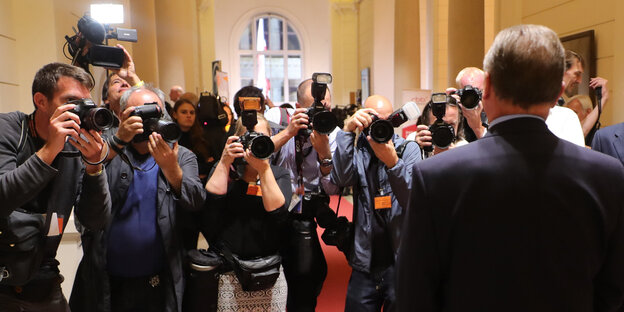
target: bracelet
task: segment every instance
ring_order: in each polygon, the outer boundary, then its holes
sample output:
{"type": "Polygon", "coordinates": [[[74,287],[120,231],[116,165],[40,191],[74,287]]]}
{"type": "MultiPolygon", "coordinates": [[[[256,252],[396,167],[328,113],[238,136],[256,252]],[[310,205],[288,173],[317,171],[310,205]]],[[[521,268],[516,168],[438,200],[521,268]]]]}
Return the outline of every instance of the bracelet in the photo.
{"type": "Polygon", "coordinates": [[[140,81],[133,86],[134,87],[141,87],[145,84],[143,80],[140,81]]]}
{"type": "Polygon", "coordinates": [[[109,154],[110,150],[109,144],[105,144],[107,147],[105,155],[102,159],[97,162],[94,163],[89,161],[85,158],[84,159],[84,155],[81,154],[81,157],[84,162],[89,165],[99,165],[103,163],[107,158],[109,154]]]}
{"type": "Polygon", "coordinates": [[[115,135],[113,135],[112,138],[115,144],[123,147],[128,145],[129,143],[122,140],[118,137],[115,135]]]}
{"type": "Polygon", "coordinates": [[[88,173],[86,174],[92,177],[100,176],[103,172],[103,165],[102,167],[98,172],[94,173],[88,173]]]}

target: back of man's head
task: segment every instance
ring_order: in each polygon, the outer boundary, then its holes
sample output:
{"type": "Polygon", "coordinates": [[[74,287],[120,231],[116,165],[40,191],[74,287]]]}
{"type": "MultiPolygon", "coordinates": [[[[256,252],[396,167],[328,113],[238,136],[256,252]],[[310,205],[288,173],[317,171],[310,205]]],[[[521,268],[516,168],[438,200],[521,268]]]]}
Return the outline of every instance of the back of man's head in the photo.
{"type": "Polygon", "coordinates": [[[42,93],[49,100],[53,99],[54,94],[57,90],[57,82],[62,77],[68,77],[76,80],[90,90],[93,88],[94,83],[90,75],[81,68],[67,64],[56,62],[58,63],[51,63],[44,66],[37,72],[34,78],[32,86],[32,93],[33,99],[36,92],[42,93]]]}
{"type": "Polygon", "coordinates": [[[549,102],[554,102],[560,94],[564,69],[564,50],[555,32],[545,26],[533,25],[518,25],[503,30],[497,35],[484,60],[484,69],[489,74],[490,83],[499,99],[509,100],[515,105],[527,108],[533,104],[549,102]]]}

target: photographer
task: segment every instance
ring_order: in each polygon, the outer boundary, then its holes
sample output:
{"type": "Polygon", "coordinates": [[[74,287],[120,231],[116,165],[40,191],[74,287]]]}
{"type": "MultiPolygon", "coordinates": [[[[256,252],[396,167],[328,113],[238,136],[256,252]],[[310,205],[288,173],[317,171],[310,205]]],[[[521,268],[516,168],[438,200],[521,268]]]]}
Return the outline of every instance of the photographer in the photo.
{"type": "Polygon", "coordinates": [[[387,143],[378,143],[364,133],[360,134],[356,144],[355,130],[363,131],[370,126],[374,115],[386,120],[393,112],[391,103],[384,97],[374,94],[365,101],[364,108],[359,110],[345,122],[344,130],[339,132],[336,139],[337,147],[334,153],[334,167],[331,173],[331,180],[340,187],[353,186],[354,202],[353,221],[355,225],[354,238],[346,253],[349,263],[353,269],[348,288],[345,311],[381,311],[382,304],[385,311],[393,311],[395,302],[394,285],[395,278],[394,261],[398,246],[403,209],[397,194],[404,193],[411,181],[411,167],[421,159],[418,144],[409,144],[395,133],[387,143]],[[404,149],[402,157],[398,156],[395,148],[403,145],[404,149]]]}
{"type": "Polygon", "coordinates": [[[61,290],[62,277],[59,273],[56,253],[74,205],[76,216],[85,227],[95,230],[102,228],[110,216],[111,199],[106,181],[107,175],[100,162],[105,143],[98,132],[81,128],[82,120],[72,111],[78,105],[66,103],[72,100],[89,99],[93,83],[90,76],[81,68],[59,63],[52,63],[44,66],[36,73],[32,87],[32,95],[35,111],[29,115],[19,112],[0,114],[0,203],[0,242],[3,251],[0,255],[0,311],[12,312],[23,311],[68,311],[67,302],[61,290]],[[26,241],[21,239],[21,234],[34,228],[36,233],[26,241]],[[27,270],[12,269],[28,264],[27,270]],[[24,242],[41,248],[23,246],[24,242]],[[36,227],[30,225],[34,218],[36,227]],[[9,251],[10,247],[14,247],[17,251],[9,251]],[[41,238],[33,242],[32,237],[41,238]]]}
{"type": "MultiPolygon", "coordinates": [[[[288,311],[313,311],[327,273],[327,264],[316,233],[317,221],[323,226],[326,219],[335,221],[335,214],[328,206],[329,198],[326,194],[338,194],[338,189],[330,180],[329,174],[332,167],[332,154],[336,147],[335,140],[338,128],[333,129],[329,135],[320,133],[314,129],[308,136],[298,135],[302,131],[309,129],[309,117],[306,112],[315,102],[312,92],[313,80],[308,78],[299,84],[297,91],[297,107],[287,128],[272,137],[277,153],[273,163],[290,171],[292,188],[294,195],[289,208],[289,224],[285,236],[288,240],[282,253],[284,269],[288,285],[288,311]],[[301,147],[299,156],[296,151],[297,143],[301,147]]],[[[328,111],[331,106],[331,94],[326,86],[324,96],[318,100],[328,111]]],[[[280,120],[268,120],[279,124],[280,120]]]]}
{"type": "MultiPolygon", "coordinates": [[[[279,253],[282,228],[286,224],[288,213],[287,209],[291,195],[291,190],[288,172],[284,169],[270,164],[268,159],[258,159],[253,153],[253,140],[247,150],[239,139],[243,137],[246,130],[269,136],[271,129],[261,113],[253,111],[258,123],[250,129],[243,126],[244,117],[238,119],[236,126],[236,136],[229,137],[219,163],[215,166],[205,188],[214,199],[207,201],[206,211],[213,217],[207,223],[215,223],[216,227],[208,229],[215,234],[209,236],[211,248],[216,248],[222,254],[244,260],[268,257],[272,258],[279,253]],[[234,164],[242,175],[237,179],[230,179],[230,169],[234,164]],[[240,164],[234,159],[243,160],[240,164]]],[[[281,266],[272,283],[264,284],[262,290],[245,291],[246,286],[232,271],[219,275],[219,292],[218,311],[249,311],[253,310],[272,311],[284,311],[286,307],[286,298],[287,286],[281,266]]]]}
{"type": "Polygon", "coordinates": [[[407,139],[416,141],[423,151],[426,156],[430,156],[435,155],[458,146],[464,145],[468,143],[464,138],[463,131],[463,123],[461,123],[461,111],[458,106],[456,100],[453,96],[449,96],[444,115],[442,119],[447,124],[452,126],[454,130],[454,138],[451,143],[447,148],[441,148],[433,144],[432,139],[432,131],[429,129],[436,119],[437,118],[433,115],[432,106],[432,101],[428,102],[417,122],[417,131],[409,135],[407,139]],[[431,149],[431,151],[426,150],[431,149]]]}
{"type": "Polygon", "coordinates": [[[171,146],[165,139],[173,141],[164,125],[178,127],[173,122],[160,119],[164,112],[164,92],[147,85],[142,87],[134,87],[123,94],[120,101],[122,113],[120,127],[131,130],[130,144],[113,145],[119,155],[107,164],[112,201],[112,218],[101,235],[96,235],[82,260],[76,279],[72,296],[72,310],[80,311],[180,311],[184,285],[182,249],[175,214],[177,209],[198,210],[204,205],[205,192],[199,179],[196,157],[192,152],[175,142],[171,146]],[[162,124],[150,133],[145,132],[148,125],[162,124]],[[89,273],[97,276],[89,279],[89,273]]]}
{"type": "MultiPolygon", "coordinates": [[[[465,106],[459,101],[462,115],[464,116],[462,124],[464,123],[466,141],[471,142],[484,136],[487,130],[485,123],[487,121],[480,96],[477,105],[471,108],[465,106]]],[[[474,67],[466,67],[459,72],[456,78],[456,84],[461,91],[468,86],[475,88],[479,94],[483,89],[483,83],[485,74],[481,69],[474,67]]],[[[459,91],[453,88],[448,88],[446,93],[454,93],[459,91]]],[[[469,103],[470,107],[475,104],[469,103]]]]}
{"type": "MultiPolygon", "coordinates": [[[[599,119],[601,110],[603,110],[609,99],[609,91],[607,85],[608,81],[600,77],[590,78],[589,87],[593,88],[597,92],[596,96],[601,97],[600,106],[596,105],[593,108],[585,118],[581,120],[582,129],[586,144],[591,145],[593,137],[593,133],[600,127],[599,119]]],[[[565,55],[565,72],[563,77],[563,81],[565,85],[565,90],[562,98],[565,106],[570,103],[573,97],[578,94],[578,89],[579,85],[582,81],[582,77],[584,70],[584,58],[579,54],[570,50],[566,50],[565,55]]]]}

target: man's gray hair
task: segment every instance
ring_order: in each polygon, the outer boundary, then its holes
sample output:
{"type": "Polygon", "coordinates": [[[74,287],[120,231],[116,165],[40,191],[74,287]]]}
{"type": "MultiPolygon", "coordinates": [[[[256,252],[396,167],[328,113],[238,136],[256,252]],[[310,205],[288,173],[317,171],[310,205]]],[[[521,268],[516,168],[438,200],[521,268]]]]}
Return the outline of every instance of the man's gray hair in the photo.
{"type": "MultiPolygon", "coordinates": [[[[131,95],[136,92],[140,90],[147,90],[152,92],[157,95],[162,105],[164,111],[165,99],[165,93],[161,90],[155,87],[150,84],[145,84],[142,86],[135,86],[125,91],[122,95],[120,99],[120,107],[122,113],[127,107],[128,101],[131,95]]],[[[163,113],[167,117],[169,117],[165,110],[163,113]]]]}
{"type": "Polygon", "coordinates": [[[545,26],[535,25],[518,25],[503,30],[497,35],[484,60],[484,69],[489,75],[491,84],[498,98],[511,100],[513,104],[526,108],[534,104],[555,101],[561,89],[565,65],[564,60],[564,50],[555,32],[545,26]]]}

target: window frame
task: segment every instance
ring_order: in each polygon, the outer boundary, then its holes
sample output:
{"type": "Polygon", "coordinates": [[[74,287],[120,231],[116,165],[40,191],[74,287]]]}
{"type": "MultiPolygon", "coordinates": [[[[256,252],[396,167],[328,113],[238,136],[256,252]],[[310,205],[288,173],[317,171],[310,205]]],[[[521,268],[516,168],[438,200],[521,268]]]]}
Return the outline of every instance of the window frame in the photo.
{"type": "Polygon", "coordinates": [[[296,102],[296,92],[294,99],[290,100],[290,79],[288,75],[288,63],[289,57],[298,57],[300,60],[300,68],[301,76],[297,85],[304,80],[304,72],[305,66],[303,38],[294,23],[284,16],[279,14],[271,13],[254,14],[244,25],[237,38],[236,45],[236,60],[238,64],[238,80],[241,88],[247,85],[243,85],[243,79],[249,79],[249,77],[243,77],[242,72],[241,56],[251,56],[253,63],[253,70],[252,85],[257,86],[257,82],[255,78],[258,77],[258,55],[264,55],[270,57],[277,56],[281,56],[284,62],[283,85],[282,102],[296,102]],[[282,35],[281,33],[282,46],[282,50],[271,50],[257,51],[256,47],[257,43],[257,25],[259,20],[265,18],[276,18],[282,21],[282,35]],[[244,50],[240,49],[240,44],[242,37],[249,25],[250,27],[251,45],[249,50],[244,50]],[[288,50],[288,28],[290,27],[297,39],[299,44],[299,50],[288,50]]]}

